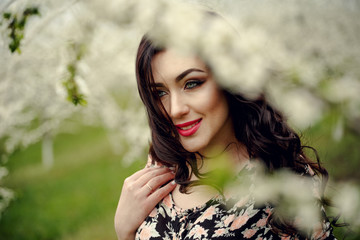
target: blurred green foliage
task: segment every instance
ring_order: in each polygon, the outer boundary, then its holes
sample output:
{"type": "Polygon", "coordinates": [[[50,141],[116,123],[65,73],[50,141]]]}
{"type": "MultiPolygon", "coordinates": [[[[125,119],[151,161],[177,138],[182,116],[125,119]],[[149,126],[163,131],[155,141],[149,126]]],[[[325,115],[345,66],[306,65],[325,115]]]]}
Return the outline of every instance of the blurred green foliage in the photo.
{"type": "Polygon", "coordinates": [[[116,239],[113,223],[113,219],[123,180],[138,168],[143,167],[144,162],[139,161],[128,167],[122,166],[121,157],[113,154],[105,131],[99,128],[86,127],[76,134],[61,134],[54,140],[55,163],[54,167],[48,171],[41,166],[41,144],[36,144],[22,151],[18,151],[11,156],[7,165],[11,174],[5,180],[5,185],[16,191],[15,199],[4,213],[0,223],[0,239],[24,239],[28,240],[55,239],[116,239]]]}
{"type": "Polygon", "coordinates": [[[350,128],[350,126],[343,125],[342,134],[342,138],[338,139],[334,136],[334,132],[339,125],[340,117],[335,110],[327,116],[320,122],[312,126],[303,133],[303,143],[315,147],[319,154],[321,163],[328,171],[332,179],[339,181],[345,180],[354,182],[358,184],[360,183],[360,172],[357,170],[360,169],[360,134],[350,128]]]}

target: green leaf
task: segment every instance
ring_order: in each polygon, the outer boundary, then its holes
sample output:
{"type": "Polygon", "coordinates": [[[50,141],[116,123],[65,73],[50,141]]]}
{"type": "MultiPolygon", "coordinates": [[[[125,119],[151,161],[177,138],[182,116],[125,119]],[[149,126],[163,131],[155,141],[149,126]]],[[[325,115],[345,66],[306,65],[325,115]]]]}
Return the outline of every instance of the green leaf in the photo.
{"type": "Polygon", "coordinates": [[[39,8],[37,7],[28,7],[30,8],[26,8],[23,13],[24,16],[33,15],[40,15],[39,8]]]}
{"type": "Polygon", "coordinates": [[[10,19],[11,17],[11,13],[7,12],[3,13],[3,18],[6,19],[10,19]]]}

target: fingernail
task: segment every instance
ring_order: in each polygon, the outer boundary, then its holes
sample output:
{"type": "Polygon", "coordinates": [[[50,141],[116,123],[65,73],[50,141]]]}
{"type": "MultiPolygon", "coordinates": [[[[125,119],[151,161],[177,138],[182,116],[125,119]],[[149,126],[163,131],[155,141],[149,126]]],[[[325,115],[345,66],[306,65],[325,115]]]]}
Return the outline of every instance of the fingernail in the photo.
{"type": "Polygon", "coordinates": [[[177,184],[176,183],[174,179],[171,183],[173,185],[177,184]]]}

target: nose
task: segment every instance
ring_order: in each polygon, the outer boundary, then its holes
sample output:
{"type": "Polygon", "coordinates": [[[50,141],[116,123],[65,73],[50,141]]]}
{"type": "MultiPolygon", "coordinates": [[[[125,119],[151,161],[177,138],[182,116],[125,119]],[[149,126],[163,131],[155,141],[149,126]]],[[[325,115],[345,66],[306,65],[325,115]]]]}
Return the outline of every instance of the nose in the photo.
{"type": "Polygon", "coordinates": [[[182,95],[181,97],[181,93],[171,94],[170,111],[167,111],[170,113],[170,117],[173,119],[179,119],[188,113],[190,109],[188,104],[187,104],[186,100],[182,95]]]}

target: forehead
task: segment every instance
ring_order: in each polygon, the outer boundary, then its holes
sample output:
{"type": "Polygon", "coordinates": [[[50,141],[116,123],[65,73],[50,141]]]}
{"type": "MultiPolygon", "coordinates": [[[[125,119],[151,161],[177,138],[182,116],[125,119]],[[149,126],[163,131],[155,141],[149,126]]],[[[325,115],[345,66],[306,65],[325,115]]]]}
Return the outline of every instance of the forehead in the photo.
{"type": "Polygon", "coordinates": [[[181,73],[188,69],[195,68],[208,72],[206,65],[199,57],[181,54],[175,50],[169,49],[170,50],[165,50],[158,53],[153,57],[151,64],[155,82],[159,82],[159,81],[175,79],[181,73]]]}

